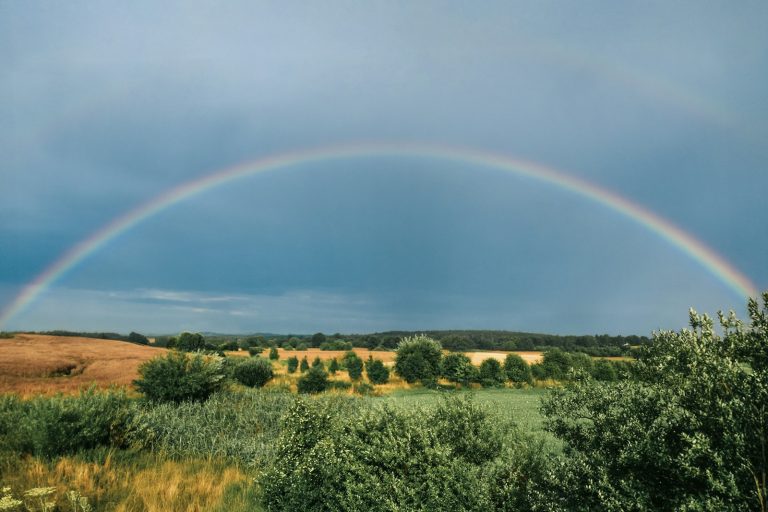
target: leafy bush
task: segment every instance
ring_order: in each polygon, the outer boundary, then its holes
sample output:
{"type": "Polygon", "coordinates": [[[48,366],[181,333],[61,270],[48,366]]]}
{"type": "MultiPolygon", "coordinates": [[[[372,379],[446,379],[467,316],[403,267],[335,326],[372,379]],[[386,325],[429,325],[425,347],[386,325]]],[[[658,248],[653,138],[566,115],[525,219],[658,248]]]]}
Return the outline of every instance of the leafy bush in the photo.
{"type": "Polygon", "coordinates": [[[440,365],[442,354],[442,348],[440,343],[423,335],[403,338],[398,346],[395,367],[395,372],[409,383],[431,381],[437,380],[440,374],[440,365]]]}
{"type": "Polygon", "coordinates": [[[374,360],[371,355],[365,364],[365,370],[369,380],[373,384],[384,384],[388,382],[389,378],[389,369],[385,366],[381,360],[375,359],[374,360]]]}
{"type": "Polygon", "coordinates": [[[517,497],[529,475],[524,463],[519,460],[512,444],[506,447],[503,432],[484,410],[465,399],[453,398],[435,408],[405,410],[384,404],[367,405],[364,401],[359,407],[338,412],[328,403],[300,399],[288,411],[278,443],[274,466],[267,471],[262,481],[266,508],[271,511],[316,510],[425,511],[438,510],[493,511],[493,504],[517,497]],[[507,460],[498,459],[502,453],[507,460]]]}
{"type": "Polygon", "coordinates": [[[148,400],[163,402],[179,402],[189,400],[205,400],[213,393],[223,387],[225,382],[225,374],[223,366],[223,358],[216,356],[204,356],[199,354],[191,356],[178,352],[170,352],[167,356],[154,358],[140,365],[138,370],[140,378],[133,382],[139,392],[143,393],[148,400]]]}
{"type": "Polygon", "coordinates": [[[508,380],[518,385],[521,384],[532,384],[533,379],[530,366],[517,354],[510,353],[506,357],[504,363],[504,371],[508,380]]]}
{"type": "Polygon", "coordinates": [[[128,341],[139,344],[148,345],[149,343],[149,339],[145,336],[139,333],[135,332],[131,332],[127,337],[128,341]]]}
{"type": "Polygon", "coordinates": [[[307,356],[303,357],[300,363],[300,370],[302,373],[307,371],[309,368],[309,366],[308,361],[306,357],[307,356]]]}
{"type": "Polygon", "coordinates": [[[276,439],[280,429],[280,418],[295,400],[295,396],[287,391],[273,391],[274,387],[263,389],[251,389],[237,393],[217,392],[204,402],[196,402],[143,404],[135,409],[128,432],[128,440],[138,448],[162,452],[175,457],[220,457],[240,462],[251,467],[265,467],[273,458],[276,439]]]}
{"type": "Polygon", "coordinates": [[[361,358],[353,351],[349,351],[344,355],[343,363],[347,370],[351,379],[353,380],[357,380],[361,378],[363,370],[363,362],[361,358]]]}
{"type": "Polygon", "coordinates": [[[489,358],[482,361],[479,370],[479,376],[481,384],[485,387],[496,387],[503,386],[507,378],[506,374],[503,369],[501,364],[496,358],[489,358]]]}
{"type": "Polygon", "coordinates": [[[183,332],[176,338],[173,346],[179,350],[186,351],[197,351],[206,349],[205,339],[201,334],[197,333],[183,332]]]}
{"type": "Polygon", "coordinates": [[[238,365],[234,370],[234,378],[244,385],[252,387],[262,387],[274,377],[274,373],[271,362],[266,359],[258,357],[249,359],[238,365]]]}
{"type": "Polygon", "coordinates": [[[373,394],[374,390],[374,386],[368,383],[362,381],[358,381],[353,384],[353,392],[359,395],[365,396],[373,394]]]}
{"type": "Polygon", "coordinates": [[[329,341],[326,341],[320,344],[319,348],[326,351],[331,350],[352,350],[353,346],[351,342],[343,340],[333,340],[329,341]]]}
{"type": "Polygon", "coordinates": [[[335,358],[330,361],[328,370],[330,374],[335,375],[336,373],[339,369],[339,365],[336,359],[335,358]]]}
{"type": "Polygon", "coordinates": [[[677,332],[658,332],[652,344],[643,349],[633,371],[634,379],[615,383],[603,383],[582,377],[561,390],[554,391],[542,404],[546,427],[565,443],[567,455],[551,479],[549,502],[561,503],[563,510],[688,510],[764,510],[766,505],[768,453],[758,447],[768,445],[768,370],[759,363],[761,351],[768,343],[768,296],[766,292],[762,309],[751,299],[748,308],[752,325],[746,330],[733,314],[720,316],[723,337],[715,333],[712,319],[690,312],[690,328],[677,332]]]}
{"type": "Polygon", "coordinates": [[[287,359],[287,372],[292,374],[296,372],[299,364],[299,359],[295,356],[293,356],[287,359]]]}
{"type": "Polygon", "coordinates": [[[324,365],[322,361],[319,357],[317,357],[313,360],[312,365],[312,367],[324,367],[324,365]]]}
{"type": "Polygon", "coordinates": [[[297,385],[299,393],[319,393],[325,391],[328,386],[328,380],[326,371],[321,367],[312,367],[303,374],[299,379],[297,385]]]}
{"type": "Polygon", "coordinates": [[[128,422],[130,418],[129,401],[124,392],[111,390],[104,393],[92,388],[76,396],[36,397],[26,401],[12,395],[0,395],[0,452],[26,453],[38,456],[49,457],[65,454],[71,454],[82,449],[88,449],[100,446],[123,446],[128,422]]]}
{"type": "Polygon", "coordinates": [[[614,364],[610,361],[606,360],[599,360],[594,363],[591,373],[593,378],[599,381],[613,382],[619,378],[614,364]]]}
{"type": "Polygon", "coordinates": [[[249,346],[247,349],[250,356],[254,357],[260,355],[263,351],[263,347],[257,346],[249,346]]]}
{"type": "Polygon", "coordinates": [[[296,347],[296,350],[301,351],[306,351],[309,347],[309,345],[305,342],[300,342],[302,343],[298,343],[296,347]]]}
{"type": "Polygon", "coordinates": [[[441,364],[441,373],[443,377],[452,382],[466,385],[476,379],[478,376],[477,368],[473,366],[469,357],[461,353],[451,353],[443,357],[441,364]]]}
{"type": "Polygon", "coordinates": [[[269,353],[269,359],[272,360],[277,360],[279,359],[279,355],[278,351],[276,347],[271,347],[269,353]]]}

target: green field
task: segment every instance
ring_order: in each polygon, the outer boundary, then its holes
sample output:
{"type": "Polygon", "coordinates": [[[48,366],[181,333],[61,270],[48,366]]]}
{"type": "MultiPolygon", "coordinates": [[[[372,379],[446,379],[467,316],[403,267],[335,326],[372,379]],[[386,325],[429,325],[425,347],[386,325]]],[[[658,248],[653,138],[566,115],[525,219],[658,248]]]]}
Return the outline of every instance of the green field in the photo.
{"type": "MultiPolygon", "coordinates": [[[[491,413],[506,421],[513,421],[524,432],[551,437],[551,435],[543,430],[543,418],[539,411],[540,399],[546,394],[548,390],[538,388],[524,389],[482,389],[467,391],[449,392],[471,395],[476,402],[487,406],[491,413]]],[[[428,406],[436,403],[447,392],[424,389],[398,391],[380,398],[375,399],[407,407],[423,405],[428,406]]]]}

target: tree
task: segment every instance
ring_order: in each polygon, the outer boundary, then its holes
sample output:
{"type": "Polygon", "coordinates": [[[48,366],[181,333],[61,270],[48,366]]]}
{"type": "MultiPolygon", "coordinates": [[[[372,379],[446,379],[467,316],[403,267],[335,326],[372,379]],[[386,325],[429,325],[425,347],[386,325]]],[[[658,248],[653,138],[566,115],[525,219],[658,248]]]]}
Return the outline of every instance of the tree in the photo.
{"type": "Polygon", "coordinates": [[[318,357],[317,357],[313,360],[312,365],[312,367],[316,367],[318,366],[323,367],[323,363],[321,359],[318,357]]]}
{"type": "Polygon", "coordinates": [[[270,348],[269,355],[269,359],[272,360],[278,360],[279,358],[279,354],[277,348],[273,346],[273,347],[270,348]]]}
{"type": "Polygon", "coordinates": [[[511,353],[506,356],[504,363],[504,371],[508,380],[518,385],[525,383],[526,384],[532,384],[533,380],[530,366],[525,361],[522,357],[517,354],[511,353]]]}
{"type": "Polygon", "coordinates": [[[569,354],[559,349],[552,349],[543,353],[542,369],[546,377],[557,380],[564,380],[567,376],[571,368],[571,359],[569,354]]]}
{"type": "Polygon", "coordinates": [[[329,370],[330,374],[335,375],[338,370],[339,370],[339,366],[337,361],[334,357],[334,359],[332,359],[329,365],[328,372],[329,370]]]}
{"type": "Polygon", "coordinates": [[[316,347],[320,347],[322,343],[326,342],[326,337],[322,332],[318,332],[313,335],[310,340],[311,346],[316,347]]]}
{"type": "Polygon", "coordinates": [[[478,376],[477,369],[473,366],[469,357],[461,353],[450,353],[443,357],[441,364],[441,375],[451,382],[467,385],[478,376]]]}
{"type": "Polygon", "coordinates": [[[507,377],[500,362],[494,358],[488,358],[481,362],[479,370],[479,376],[481,384],[485,387],[495,387],[502,386],[507,379],[507,377]]]}
{"type": "Polygon", "coordinates": [[[592,369],[592,375],[596,380],[601,381],[613,382],[619,378],[614,364],[610,361],[601,359],[595,362],[592,369]]]}
{"type": "Polygon", "coordinates": [[[361,378],[363,370],[363,361],[354,351],[349,351],[345,354],[343,362],[352,380],[357,380],[361,378]]]}
{"type": "Polygon", "coordinates": [[[157,357],[141,364],[138,369],[139,379],[132,381],[136,388],[150,400],[160,402],[202,401],[207,399],[210,395],[224,386],[225,380],[225,373],[223,365],[223,358],[216,356],[204,356],[199,354],[192,356],[177,352],[170,352],[164,357],[157,357]]]}
{"type": "Polygon", "coordinates": [[[306,371],[298,380],[297,387],[299,393],[319,393],[325,390],[328,386],[328,380],[326,370],[321,366],[313,367],[306,371]]]}
{"type": "Polygon", "coordinates": [[[424,335],[403,338],[398,345],[395,366],[395,372],[409,383],[420,381],[434,381],[440,375],[440,366],[442,355],[442,348],[440,343],[424,335]]]}
{"type": "Polygon", "coordinates": [[[267,359],[257,357],[248,359],[234,367],[234,378],[244,385],[252,387],[262,387],[274,377],[274,374],[271,362],[267,359]]]}
{"type": "Polygon", "coordinates": [[[205,341],[202,335],[198,333],[182,332],[176,339],[175,346],[178,350],[187,351],[197,351],[205,349],[205,341]]]}
{"type": "Polygon", "coordinates": [[[290,373],[295,373],[297,369],[299,364],[299,359],[295,356],[293,356],[287,359],[287,372],[290,373]]]}
{"type": "Polygon", "coordinates": [[[542,404],[546,428],[564,443],[566,456],[550,489],[552,502],[559,502],[565,510],[606,509],[606,502],[611,504],[611,510],[723,510],[766,510],[768,462],[768,371],[763,363],[764,349],[768,343],[768,293],[764,293],[762,308],[752,299],[748,303],[750,326],[746,329],[731,311],[730,315],[719,314],[723,335],[715,334],[712,318],[690,311],[690,330],[657,332],[651,344],[642,348],[632,373],[633,379],[615,383],[595,381],[583,374],[563,389],[554,391],[542,404]]]}
{"type": "Polygon", "coordinates": [[[128,336],[128,340],[134,343],[148,345],[149,343],[149,339],[145,336],[136,332],[131,332],[128,336]]]}
{"type": "Polygon", "coordinates": [[[389,376],[389,369],[385,366],[381,360],[372,358],[370,355],[365,364],[365,370],[369,380],[373,384],[384,384],[388,382],[389,376]]]}
{"type": "Polygon", "coordinates": [[[307,360],[306,356],[304,356],[301,361],[300,366],[300,371],[303,372],[307,371],[309,368],[308,360],[307,360]]]}

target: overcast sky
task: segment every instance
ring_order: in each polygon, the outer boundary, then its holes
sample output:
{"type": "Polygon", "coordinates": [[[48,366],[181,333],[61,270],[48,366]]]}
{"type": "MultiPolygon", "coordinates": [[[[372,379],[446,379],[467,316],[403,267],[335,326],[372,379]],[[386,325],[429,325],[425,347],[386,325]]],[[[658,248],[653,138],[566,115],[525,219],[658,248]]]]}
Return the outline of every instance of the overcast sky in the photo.
{"type": "MultiPolygon", "coordinates": [[[[714,250],[762,290],[768,289],[768,2],[678,2],[474,2],[80,2],[0,1],[0,191],[0,309],[10,307],[22,289],[69,249],[121,215],[179,185],[240,162],[328,145],[380,141],[466,147],[539,163],[613,191],[658,214],[714,250]]],[[[691,257],[636,222],[564,189],[471,164],[426,158],[362,157],[343,161],[310,162],[290,169],[245,178],[179,203],[142,222],[88,256],[1,328],[131,331],[165,333],[192,330],[227,332],[365,332],[394,329],[490,328],[559,333],[650,334],[654,329],[684,327],[688,308],[744,310],[745,298],[691,257]]]]}

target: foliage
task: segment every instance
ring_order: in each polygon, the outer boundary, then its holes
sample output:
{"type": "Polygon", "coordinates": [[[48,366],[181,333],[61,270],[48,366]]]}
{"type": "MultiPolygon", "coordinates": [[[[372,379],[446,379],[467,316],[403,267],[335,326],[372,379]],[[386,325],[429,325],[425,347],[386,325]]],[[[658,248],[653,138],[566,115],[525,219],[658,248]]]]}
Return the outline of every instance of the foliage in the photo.
{"type": "Polygon", "coordinates": [[[381,360],[372,358],[370,355],[365,364],[365,369],[367,377],[372,384],[384,384],[388,382],[389,378],[389,370],[381,360]]]}
{"type": "Polygon", "coordinates": [[[461,353],[450,353],[443,357],[441,361],[441,375],[451,382],[460,383],[465,385],[479,378],[478,369],[473,366],[469,357],[461,353]]]}
{"type": "Polygon", "coordinates": [[[244,385],[252,387],[262,387],[274,377],[274,373],[271,362],[267,359],[257,357],[245,360],[234,369],[234,376],[237,381],[244,385]]]}
{"type": "Polygon", "coordinates": [[[328,370],[330,374],[335,375],[336,373],[339,369],[339,365],[336,359],[335,358],[330,361],[328,370]]]}
{"type": "Polygon", "coordinates": [[[324,366],[322,360],[318,357],[316,357],[313,361],[311,366],[314,367],[318,367],[318,366],[322,367],[324,366]]]}
{"type": "Polygon", "coordinates": [[[36,397],[26,401],[12,395],[0,395],[0,452],[10,452],[23,453],[46,457],[72,453],[79,450],[111,445],[121,446],[124,441],[127,424],[130,418],[129,401],[124,392],[112,390],[101,392],[91,388],[75,396],[36,397]]]}
{"type": "Polygon", "coordinates": [[[149,343],[149,339],[145,336],[139,333],[135,332],[130,332],[130,333],[127,338],[129,342],[130,341],[134,343],[148,345],[149,343]]]}
{"type": "Polygon", "coordinates": [[[198,354],[190,356],[177,352],[170,352],[167,356],[154,358],[141,364],[138,369],[140,378],[133,382],[138,391],[144,394],[148,400],[163,402],[179,402],[189,400],[205,400],[213,393],[223,387],[225,382],[225,375],[223,365],[223,358],[216,356],[205,356],[198,354]]]}
{"type": "Polygon", "coordinates": [[[358,381],[353,384],[352,388],[354,393],[360,395],[365,396],[373,394],[374,390],[374,386],[366,382],[362,381],[358,381]]]}
{"type": "Polygon", "coordinates": [[[199,351],[205,349],[205,339],[201,334],[197,333],[183,332],[176,339],[174,346],[176,349],[184,351],[199,351]]]}
{"type": "Polygon", "coordinates": [[[307,360],[306,356],[301,359],[300,366],[299,368],[302,373],[307,371],[309,368],[308,360],[307,360]]]}
{"type": "Polygon", "coordinates": [[[309,347],[309,345],[307,343],[303,342],[296,344],[296,350],[301,351],[306,351],[309,347]]]}
{"type": "Polygon", "coordinates": [[[717,510],[722,511],[765,510],[768,432],[768,373],[761,363],[762,351],[768,341],[768,329],[765,320],[768,294],[764,294],[762,309],[752,299],[748,305],[751,326],[745,329],[734,314],[720,316],[724,336],[716,335],[711,318],[690,311],[690,328],[677,332],[658,332],[651,345],[644,348],[634,370],[635,379],[616,383],[599,383],[584,375],[562,390],[554,391],[541,407],[547,418],[547,428],[565,443],[567,456],[552,470],[549,500],[560,504],[563,510],[717,510]]]}
{"type": "Polygon", "coordinates": [[[437,408],[405,410],[383,404],[356,408],[339,413],[328,403],[300,400],[288,411],[279,440],[274,466],[267,471],[263,480],[265,506],[271,511],[316,510],[420,511],[437,510],[492,511],[493,504],[516,495],[529,475],[519,462],[518,454],[505,446],[503,433],[485,411],[468,400],[455,398],[444,401],[437,408]],[[521,468],[515,473],[501,470],[499,466],[521,468]],[[502,454],[509,460],[500,460],[502,454]]]}
{"type": "Polygon", "coordinates": [[[611,361],[605,360],[597,360],[594,364],[591,373],[593,378],[599,381],[612,382],[618,380],[618,374],[614,365],[611,361]]]}
{"type": "Polygon", "coordinates": [[[398,345],[395,366],[395,372],[411,384],[417,381],[435,381],[440,374],[440,365],[442,354],[442,348],[440,343],[424,335],[403,338],[398,345]]]}
{"type": "Polygon", "coordinates": [[[159,452],[178,457],[218,457],[236,461],[251,467],[264,466],[272,459],[274,452],[274,442],[279,432],[280,418],[296,398],[288,392],[272,391],[268,388],[237,393],[218,392],[204,402],[145,404],[136,408],[128,432],[130,442],[138,448],[159,452]]]}
{"type": "Polygon", "coordinates": [[[507,376],[502,367],[501,363],[496,358],[487,358],[481,362],[479,369],[479,375],[480,383],[485,387],[497,387],[502,386],[507,379],[507,376]]]}
{"type": "Polygon", "coordinates": [[[313,367],[306,371],[299,379],[297,383],[297,388],[300,393],[305,393],[313,394],[322,392],[326,390],[328,386],[328,379],[327,374],[324,368],[321,366],[319,367],[313,367]]]}
{"type": "Polygon", "coordinates": [[[250,356],[254,357],[259,355],[264,351],[263,347],[257,346],[248,346],[247,350],[250,356]]]}
{"type": "Polygon", "coordinates": [[[363,361],[356,353],[352,351],[348,351],[344,356],[343,361],[343,365],[347,370],[351,379],[353,380],[357,380],[361,378],[363,370],[363,361]]]}
{"type": "Polygon", "coordinates": [[[287,372],[292,374],[296,372],[299,364],[299,359],[295,356],[293,356],[287,359],[287,372]]]}
{"type": "Polygon", "coordinates": [[[508,380],[509,380],[517,385],[524,384],[532,384],[533,380],[530,366],[525,361],[522,357],[517,354],[510,353],[506,357],[504,363],[504,371],[508,380]]]}
{"type": "Polygon", "coordinates": [[[278,351],[276,347],[271,347],[269,352],[269,356],[268,356],[270,360],[277,360],[279,359],[279,355],[278,351]]]}
{"type": "Polygon", "coordinates": [[[326,341],[320,344],[319,347],[320,349],[325,351],[334,350],[352,350],[353,346],[351,342],[343,340],[332,340],[330,341],[326,341]]]}

